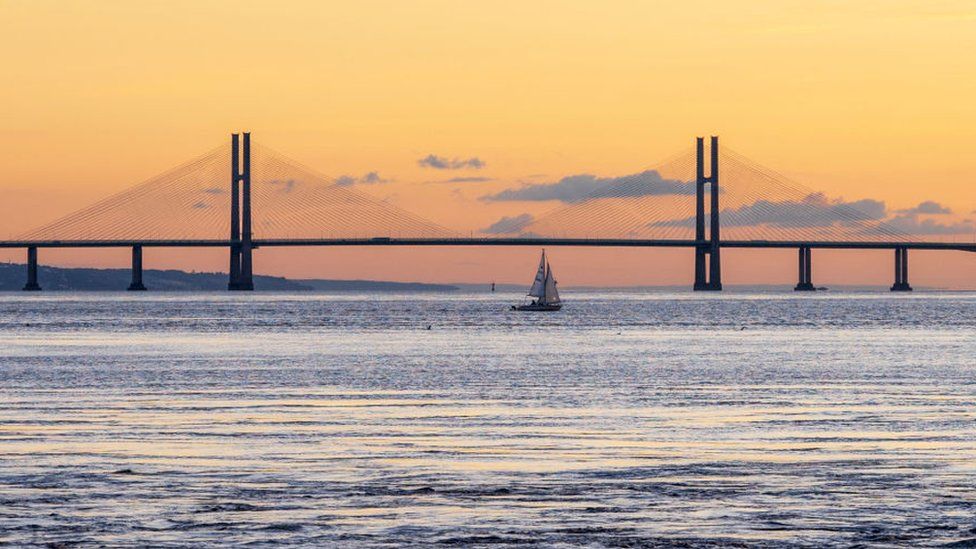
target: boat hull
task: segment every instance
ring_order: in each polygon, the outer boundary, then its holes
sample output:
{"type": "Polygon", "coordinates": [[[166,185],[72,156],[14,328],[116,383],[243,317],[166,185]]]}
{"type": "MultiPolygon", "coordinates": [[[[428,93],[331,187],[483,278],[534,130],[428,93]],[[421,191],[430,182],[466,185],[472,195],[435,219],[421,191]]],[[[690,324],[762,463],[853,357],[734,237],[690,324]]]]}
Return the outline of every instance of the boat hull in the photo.
{"type": "Polygon", "coordinates": [[[548,312],[561,310],[562,304],[527,304],[525,305],[514,305],[510,308],[515,311],[536,312],[548,312]]]}

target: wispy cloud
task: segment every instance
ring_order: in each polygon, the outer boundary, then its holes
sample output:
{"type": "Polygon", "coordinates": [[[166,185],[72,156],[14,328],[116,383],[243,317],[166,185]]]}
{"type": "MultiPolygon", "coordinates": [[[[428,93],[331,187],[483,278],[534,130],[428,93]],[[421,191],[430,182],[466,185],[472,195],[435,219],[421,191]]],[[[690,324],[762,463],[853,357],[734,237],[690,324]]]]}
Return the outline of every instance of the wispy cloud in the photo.
{"type": "Polygon", "coordinates": [[[349,175],[343,175],[336,178],[335,183],[340,186],[349,186],[357,184],[379,184],[388,183],[392,181],[391,179],[382,178],[376,171],[371,171],[360,177],[357,177],[349,175]]]}
{"type": "Polygon", "coordinates": [[[466,159],[444,157],[432,154],[430,154],[418,160],[418,164],[422,167],[443,170],[472,169],[483,169],[487,164],[479,158],[473,157],[466,159]]]}
{"type": "MultiPolygon", "coordinates": [[[[726,227],[739,227],[765,225],[782,228],[797,228],[828,227],[838,224],[866,221],[880,221],[886,217],[886,207],[884,202],[872,199],[866,199],[848,202],[841,199],[829,199],[822,193],[812,193],[802,199],[778,201],[760,200],[734,208],[721,210],[721,224],[726,227]]],[[[676,227],[694,226],[695,217],[655,222],[650,226],[661,227],[676,227]]]]}
{"type": "Polygon", "coordinates": [[[516,216],[504,216],[487,227],[479,231],[486,234],[511,234],[519,232],[534,221],[534,217],[528,213],[524,213],[516,216]]]}
{"type": "MultiPolygon", "coordinates": [[[[913,208],[890,212],[883,201],[872,199],[849,201],[841,199],[829,199],[822,193],[813,193],[800,200],[771,201],[761,200],[734,208],[723,209],[720,214],[723,227],[747,227],[766,226],[785,229],[820,228],[840,226],[856,226],[864,222],[869,222],[864,228],[874,227],[876,223],[899,232],[912,235],[943,235],[964,234],[976,232],[976,224],[971,220],[952,222],[941,222],[931,219],[921,219],[921,215],[945,215],[951,213],[949,209],[934,201],[926,201],[913,208]]],[[[695,220],[694,216],[679,219],[659,221],[649,225],[653,227],[694,227],[695,220]]]]}
{"type": "Polygon", "coordinates": [[[970,234],[976,231],[976,226],[971,220],[967,220],[956,222],[947,222],[943,223],[932,219],[920,219],[918,215],[913,213],[899,214],[892,218],[885,221],[885,224],[905,233],[916,235],[939,235],[970,234]]]}
{"type": "Polygon", "coordinates": [[[495,194],[482,197],[485,201],[544,201],[555,200],[567,203],[576,203],[587,199],[617,197],[617,198],[670,195],[695,195],[695,184],[677,180],[665,179],[656,170],[648,170],[640,173],[620,177],[602,178],[589,174],[582,174],[567,176],[555,182],[547,183],[529,184],[519,188],[507,189],[495,194]]]}
{"type": "Polygon", "coordinates": [[[276,179],[267,181],[267,184],[275,188],[280,192],[285,194],[289,193],[298,185],[298,181],[294,179],[280,180],[276,179]]]}
{"type": "Polygon", "coordinates": [[[456,177],[448,179],[443,181],[445,183],[468,183],[485,182],[492,181],[494,178],[488,177],[471,176],[473,177],[456,177]]]}
{"type": "Polygon", "coordinates": [[[910,214],[918,214],[939,215],[950,214],[952,213],[951,209],[934,201],[929,200],[919,203],[916,207],[900,210],[899,213],[910,214]]]}

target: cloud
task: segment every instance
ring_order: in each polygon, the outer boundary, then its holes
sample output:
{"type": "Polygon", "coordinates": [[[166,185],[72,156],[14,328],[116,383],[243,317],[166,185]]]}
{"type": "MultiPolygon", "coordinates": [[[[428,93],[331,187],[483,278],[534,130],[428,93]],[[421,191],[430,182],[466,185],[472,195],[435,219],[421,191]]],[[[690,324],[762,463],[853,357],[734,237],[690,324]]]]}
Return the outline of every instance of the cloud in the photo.
{"type": "Polygon", "coordinates": [[[525,213],[511,217],[504,216],[494,223],[485,228],[479,231],[486,234],[511,234],[520,232],[524,228],[529,225],[534,221],[534,217],[528,213],[525,213]]]}
{"type": "Polygon", "coordinates": [[[339,186],[349,186],[357,184],[378,184],[387,183],[393,180],[383,178],[375,171],[371,171],[360,177],[356,177],[348,175],[344,175],[340,176],[335,179],[335,184],[339,186]]]}
{"type": "Polygon", "coordinates": [[[481,169],[487,164],[482,160],[476,157],[465,159],[441,157],[430,153],[429,155],[418,160],[418,164],[422,167],[443,170],[470,169],[481,169]]]}
{"type": "Polygon", "coordinates": [[[664,179],[655,169],[626,176],[610,178],[600,178],[590,174],[571,175],[552,183],[529,184],[519,188],[504,190],[496,194],[481,198],[488,201],[540,201],[557,200],[567,203],[576,203],[593,198],[653,196],[668,195],[695,195],[695,184],[676,180],[664,179]]]}
{"type": "Polygon", "coordinates": [[[389,179],[385,179],[379,176],[378,172],[372,171],[365,174],[360,180],[361,183],[370,184],[377,184],[386,183],[390,181],[389,179]]]}
{"type": "Polygon", "coordinates": [[[952,213],[951,209],[937,202],[929,200],[930,201],[924,201],[920,203],[915,207],[907,209],[899,210],[899,213],[908,214],[926,214],[937,215],[950,214],[952,213]]]}
{"type": "Polygon", "coordinates": [[[911,213],[906,214],[900,214],[886,221],[885,224],[897,230],[914,235],[941,235],[964,234],[976,232],[976,225],[970,220],[965,220],[960,222],[940,223],[932,219],[920,220],[917,214],[911,213]]]}
{"type": "Polygon", "coordinates": [[[197,209],[204,209],[209,208],[209,205],[203,202],[198,202],[194,204],[193,204],[192,208],[197,209]]]}
{"type": "Polygon", "coordinates": [[[267,184],[274,187],[278,187],[279,192],[286,193],[290,193],[297,185],[299,182],[293,179],[281,180],[267,180],[267,184]]]}
{"type": "MultiPolygon", "coordinates": [[[[830,200],[822,193],[812,193],[799,200],[775,201],[761,200],[734,208],[721,210],[721,225],[727,227],[733,227],[765,225],[783,228],[829,227],[839,224],[848,224],[860,221],[879,221],[884,219],[887,214],[885,203],[877,200],[866,199],[849,202],[839,199],[830,200]]],[[[695,217],[657,222],[650,225],[657,227],[682,226],[694,226],[695,217]]]]}
{"type": "Polygon", "coordinates": [[[484,177],[474,176],[472,177],[456,177],[445,180],[444,183],[456,183],[479,182],[486,182],[491,181],[494,179],[489,177],[484,177]]]}
{"type": "Polygon", "coordinates": [[[208,188],[203,190],[204,193],[214,195],[221,195],[227,193],[226,189],[215,187],[211,187],[213,188],[208,188]]]}
{"type": "MultiPolygon", "coordinates": [[[[942,223],[930,219],[920,220],[919,214],[948,213],[948,209],[933,201],[926,201],[911,209],[899,211],[890,218],[884,202],[872,199],[866,199],[849,202],[839,199],[829,199],[822,193],[813,193],[800,200],[776,202],[761,200],[735,208],[725,209],[721,212],[722,227],[760,226],[764,225],[782,228],[815,228],[837,226],[850,226],[859,222],[872,221],[882,222],[885,227],[910,235],[942,235],[963,234],[976,232],[976,224],[970,220],[942,223]]],[[[651,227],[694,227],[695,217],[655,222],[651,227]]]]}

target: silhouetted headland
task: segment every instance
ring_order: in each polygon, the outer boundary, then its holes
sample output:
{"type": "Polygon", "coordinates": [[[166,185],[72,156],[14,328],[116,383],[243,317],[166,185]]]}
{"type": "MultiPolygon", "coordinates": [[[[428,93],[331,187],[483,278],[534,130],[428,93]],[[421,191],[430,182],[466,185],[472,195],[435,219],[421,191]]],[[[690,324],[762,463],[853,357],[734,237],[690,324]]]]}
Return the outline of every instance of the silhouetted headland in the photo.
{"type": "MultiPolygon", "coordinates": [[[[264,291],[388,291],[392,292],[409,291],[455,291],[459,288],[453,285],[363,280],[324,280],[314,279],[292,280],[282,277],[254,275],[255,282],[260,282],[259,288],[264,291]]],[[[131,273],[129,269],[64,268],[40,266],[38,276],[45,291],[123,291],[130,282],[131,273]]],[[[188,272],[177,270],[145,270],[144,275],[145,283],[152,291],[227,291],[227,273],[188,272]]],[[[0,291],[22,291],[24,277],[25,264],[0,264],[0,291]]]]}

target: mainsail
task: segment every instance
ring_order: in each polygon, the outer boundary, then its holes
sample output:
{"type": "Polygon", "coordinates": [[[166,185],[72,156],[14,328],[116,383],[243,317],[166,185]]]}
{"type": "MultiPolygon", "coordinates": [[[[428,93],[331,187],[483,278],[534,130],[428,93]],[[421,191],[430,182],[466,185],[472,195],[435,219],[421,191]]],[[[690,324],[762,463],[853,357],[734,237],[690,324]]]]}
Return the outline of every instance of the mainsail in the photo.
{"type": "Polygon", "coordinates": [[[528,295],[532,297],[541,298],[545,297],[546,293],[545,281],[546,279],[546,266],[547,264],[544,251],[543,251],[538,270],[535,276],[535,278],[529,291],[528,295]]]}
{"type": "Polygon", "coordinates": [[[558,304],[560,300],[552,270],[547,261],[546,266],[546,272],[544,288],[544,296],[542,302],[546,304],[558,304]]]}

